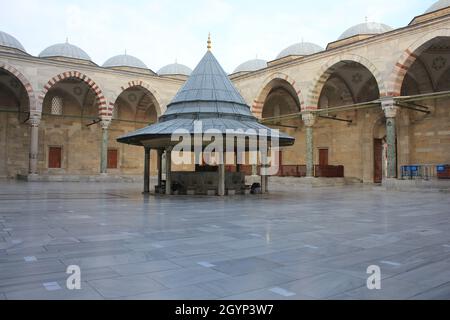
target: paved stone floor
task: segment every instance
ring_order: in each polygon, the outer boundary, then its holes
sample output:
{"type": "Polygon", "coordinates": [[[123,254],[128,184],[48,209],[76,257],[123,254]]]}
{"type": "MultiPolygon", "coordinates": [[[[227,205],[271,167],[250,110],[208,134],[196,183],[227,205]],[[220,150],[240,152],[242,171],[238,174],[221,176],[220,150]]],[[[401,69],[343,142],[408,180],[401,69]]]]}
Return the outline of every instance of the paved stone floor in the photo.
{"type": "Polygon", "coordinates": [[[375,187],[338,187],[275,191],[266,196],[204,197],[143,197],[137,184],[0,182],[0,299],[317,299],[425,299],[450,298],[450,202],[448,193],[433,192],[387,192],[375,187]],[[66,267],[77,264],[81,269],[81,290],[67,290],[66,285],[66,267]],[[379,265],[382,275],[381,290],[368,290],[366,286],[368,265],[379,265]]]}

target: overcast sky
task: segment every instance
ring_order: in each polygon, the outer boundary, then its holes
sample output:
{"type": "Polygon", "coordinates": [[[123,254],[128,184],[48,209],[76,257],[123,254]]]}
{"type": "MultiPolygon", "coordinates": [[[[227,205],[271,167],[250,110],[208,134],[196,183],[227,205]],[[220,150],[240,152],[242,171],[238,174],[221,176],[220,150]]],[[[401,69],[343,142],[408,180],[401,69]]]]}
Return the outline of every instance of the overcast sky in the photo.
{"type": "Polygon", "coordinates": [[[227,72],[231,72],[242,62],[256,57],[272,61],[283,48],[302,40],[317,43],[323,47],[335,40],[350,26],[369,20],[388,24],[395,28],[405,26],[416,16],[421,14],[436,1],[430,0],[289,0],[164,0],[130,0],[126,1],[106,0],[1,0],[0,29],[16,37],[30,54],[37,55],[49,45],[64,42],[67,36],[70,42],[84,49],[96,63],[101,65],[110,57],[125,52],[138,57],[154,71],[167,64],[177,61],[193,69],[205,52],[208,31],[212,34],[213,52],[227,72]]]}

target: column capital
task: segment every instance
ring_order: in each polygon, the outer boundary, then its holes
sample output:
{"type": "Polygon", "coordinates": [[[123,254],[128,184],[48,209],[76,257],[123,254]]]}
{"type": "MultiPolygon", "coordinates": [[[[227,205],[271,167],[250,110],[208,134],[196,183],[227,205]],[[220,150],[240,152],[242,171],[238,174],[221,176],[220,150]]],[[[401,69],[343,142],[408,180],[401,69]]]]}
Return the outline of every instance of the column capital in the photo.
{"type": "Polygon", "coordinates": [[[31,117],[30,115],[29,122],[31,127],[37,127],[39,126],[41,121],[41,117],[40,116],[32,115],[31,117]]]}
{"type": "Polygon", "coordinates": [[[109,127],[111,123],[111,121],[105,120],[101,120],[100,123],[100,125],[103,130],[107,130],[109,127]]]}
{"type": "Polygon", "coordinates": [[[382,109],[387,119],[388,118],[395,118],[397,115],[399,109],[394,100],[393,97],[385,97],[381,99],[381,103],[382,109]]]}
{"type": "Polygon", "coordinates": [[[316,121],[316,116],[312,113],[307,113],[302,115],[302,119],[306,127],[313,127],[316,121]]]}

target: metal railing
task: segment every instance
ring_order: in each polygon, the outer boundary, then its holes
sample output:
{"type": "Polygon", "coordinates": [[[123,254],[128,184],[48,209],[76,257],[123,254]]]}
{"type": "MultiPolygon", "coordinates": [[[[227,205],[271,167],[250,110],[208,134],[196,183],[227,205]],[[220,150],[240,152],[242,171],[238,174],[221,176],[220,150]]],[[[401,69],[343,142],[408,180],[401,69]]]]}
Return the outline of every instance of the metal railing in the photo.
{"type": "Polygon", "coordinates": [[[450,165],[446,165],[444,164],[440,165],[432,164],[421,164],[419,165],[409,165],[401,166],[401,179],[406,180],[423,180],[444,179],[450,179],[450,165]]]}

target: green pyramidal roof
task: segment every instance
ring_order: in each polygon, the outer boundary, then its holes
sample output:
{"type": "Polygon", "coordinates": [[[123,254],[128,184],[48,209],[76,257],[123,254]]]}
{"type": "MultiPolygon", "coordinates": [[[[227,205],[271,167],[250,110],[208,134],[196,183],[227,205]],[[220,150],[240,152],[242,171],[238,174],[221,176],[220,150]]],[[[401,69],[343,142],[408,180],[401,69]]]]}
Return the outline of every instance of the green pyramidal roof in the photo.
{"type": "Polygon", "coordinates": [[[172,104],[189,101],[219,101],[236,103],[246,105],[245,101],[236,89],[212,53],[208,51],[194,70],[185,84],[179,91],[171,103],[172,104]]]}
{"type": "MultiPolygon", "coordinates": [[[[179,130],[187,131],[192,134],[196,133],[194,125],[197,120],[202,120],[202,132],[212,129],[219,130],[224,134],[231,130],[242,130],[246,133],[250,128],[255,136],[272,136],[273,130],[259,123],[244,100],[226,74],[212,53],[208,51],[201,60],[188,79],[168,106],[166,112],[159,118],[159,122],[118,138],[118,142],[136,145],[146,144],[155,146],[159,148],[163,145],[168,145],[172,143],[170,138],[173,133],[179,130]]],[[[295,139],[285,134],[280,132],[279,137],[280,145],[285,146],[294,144],[295,139]]]]}
{"type": "Polygon", "coordinates": [[[239,120],[245,117],[246,119],[256,121],[256,119],[251,112],[250,108],[234,86],[217,60],[211,52],[207,51],[184,85],[178,92],[172,101],[167,107],[167,111],[160,119],[160,123],[175,118],[209,117],[207,116],[216,117],[220,115],[236,118],[239,120]]]}

